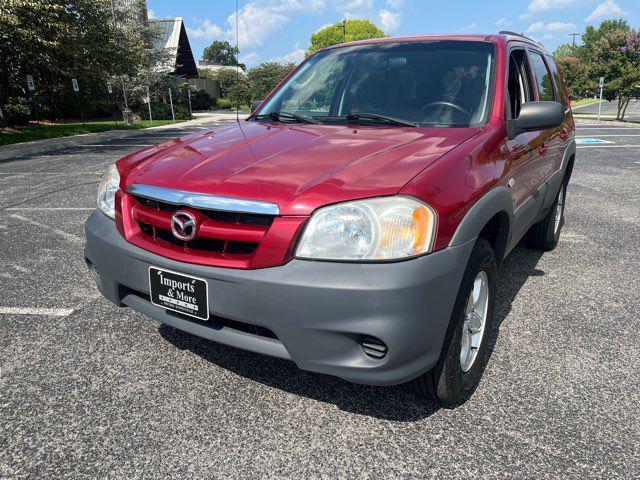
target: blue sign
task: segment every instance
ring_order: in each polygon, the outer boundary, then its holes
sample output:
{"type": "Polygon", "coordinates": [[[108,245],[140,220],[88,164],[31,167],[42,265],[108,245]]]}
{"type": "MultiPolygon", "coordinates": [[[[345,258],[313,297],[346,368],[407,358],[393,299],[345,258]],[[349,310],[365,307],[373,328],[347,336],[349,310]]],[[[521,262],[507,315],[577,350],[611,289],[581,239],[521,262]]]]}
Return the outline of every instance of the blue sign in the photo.
{"type": "Polygon", "coordinates": [[[604,140],[596,138],[576,138],[576,144],[611,144],[615,142],[613,142],[604,140]]]}

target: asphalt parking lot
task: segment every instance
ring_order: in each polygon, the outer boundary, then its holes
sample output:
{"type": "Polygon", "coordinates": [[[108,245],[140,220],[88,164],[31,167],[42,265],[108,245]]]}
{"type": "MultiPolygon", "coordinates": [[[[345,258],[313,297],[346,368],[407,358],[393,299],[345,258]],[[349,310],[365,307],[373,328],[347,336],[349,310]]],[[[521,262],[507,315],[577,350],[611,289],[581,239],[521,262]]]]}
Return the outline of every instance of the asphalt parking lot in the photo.
{"type": "Polygon", "coordinates": [[[0,163],[0,286],[0,478],[474,478],[637,478],[640,474],[640,384],[639,282],[640,258],[640,127],[581,124],[576,136],[598,138],[613,143],[580,145],[567,199],[566,224],[557,250],[544,254],[518,246],[501,269],[497,310],[500,327],[485,375],[472,400],[454,410],[438,409],[395,387],[381,388],[353,385],[339,379],[300,371],[291,363],[214,344],[170,328],[133,311],[117,308],[98,295],[83,260],[83,223],[94,207],[98,179],[109,164],[140,147],[193,131],[193,127],[141,132],[134,137],[20,157],[0,163]]]}

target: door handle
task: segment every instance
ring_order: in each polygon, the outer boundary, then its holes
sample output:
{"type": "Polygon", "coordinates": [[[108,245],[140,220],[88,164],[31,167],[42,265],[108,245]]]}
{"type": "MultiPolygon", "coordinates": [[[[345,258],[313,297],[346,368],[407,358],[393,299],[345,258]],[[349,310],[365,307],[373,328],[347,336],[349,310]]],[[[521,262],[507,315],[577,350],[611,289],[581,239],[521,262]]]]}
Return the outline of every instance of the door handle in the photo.
{"type": "Polygon", "coordinates": [[[543,144],[539,149],[539,154],[542,156],[544,156],[547,150],[548,149],[547,144],[543,144]]]}
{"type": "Polygon", "coordinates": [[[560,135],[560,138],[561,140],[566,141],[569,137],[569,133],[565,127],[560,135]]]}

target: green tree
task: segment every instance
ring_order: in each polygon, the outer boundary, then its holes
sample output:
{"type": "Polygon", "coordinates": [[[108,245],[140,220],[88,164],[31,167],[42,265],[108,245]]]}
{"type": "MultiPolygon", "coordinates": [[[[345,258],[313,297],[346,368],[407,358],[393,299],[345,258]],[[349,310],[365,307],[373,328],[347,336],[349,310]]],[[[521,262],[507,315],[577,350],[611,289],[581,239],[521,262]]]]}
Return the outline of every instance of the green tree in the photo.
{"type": "Polygon", "coordinates": [[[251,91],[250,93],[251,101],[261,100],[265,98],[295,67],[294,63],[281,64],[277,62],[271,61],[262,64],[249,70],[247,75],[251,91]]]}
{"type": "Polygon", "coordinates": [[[582,99],[594,94],[595,90],[591,90],[591,85],[589,80],[587,68],[578,58],[569,56],[565,57],[556,58],[557,65],[563,77],[568,89],[570,98],[575,99],[582,99]]]}
{"type": "Polygon", "coordinates": [[[581,36],[583,43],[577,51],[577,57],[584,61],[588,61],[590,60],[595,48],[603,37],[613,32],[628,32],[630,27],[627,21],[622,19],[613,19],[611,20],[604,20],[599,27],[588,26],[585,31],[581,36]]]}
{"type": "Polygon", "coordinates": [[[26,88],[26,74],[33,75],[36,85],[35,100],[44,112],[56,116],[76,115],[70,78],[76,78],[80,85],[81,93],[86,105],[106,96],[106,81],[115,75],[131,75],[148,66],[147,45],[138,28],[133,35],[131,30],[114,26],[109,0],[0,0],[0,125],[5,124],[5,110],[7,103],[32,95],[26,88]]]}
{"type": "Polygon", "coordinates": [[[218,81],[222,98],[229,99],[234,106],[239,105],[247,105],[250,101],[251,93],[249,82],[246,74],[242,71],[235,68],[225,68],[213,72],[209,72],[207,77],[218,81]]]}
{"type": "Polygon", "coordinates": [[[620,30],[612,30],[604,33],[593,47],[590,59],[590,70],[594,78],[599,77],[605,77],[604,94],[605,98],[610,101],[616,99],[618,103],[617,114],[617,120],[624,120],[626,110],[631,99],[639,97],[640,91],[640,32],[633,30],[626,31],[620,30]]]}
{"type": "Polygon", "coordinates": [[[623,119],[630,99],[638,96],[640,59],[636,58],[632,47],[638,33],[631,29],[627,21],[620,19],[604,20],[598,27],[588,26],[582,36],[582,44],[574,46],[566,44],[560,46],[554,53],[572,98],[583,98],[599,91],[599,77],[605,77],[603,96],[607,101],[618,100],[618,120],[623,119]]]}
{"type": "Polygon", "coordinates": [[[344,22],[339,22],[324,28],[315,33],[311,37],[308,53],[312,53],[326,47],[342,43],[346,40],[347,42],[375,38],[380,38],[385,36],[384,32],[374,24],[368,20],[351,19],[344,22]]]}
{"type": "Polygon", "coordinates": [[[576,45],[573,45],[568,43],[564,43],[557,47],[557,48],[553,53],[553,58],[559,58],[576,57],[578,51],[580,47],[576,45]]]}
{"type": "Polygon", "coordinates": [[[204,49],[202,57],[206,61],[215,64],[227,66],[239,66],[244,70],[246,65],[238,62],[237,57],[239,50],[237,46],[233,45],[226,41],[214,40],[209,46],[204,49]]]}

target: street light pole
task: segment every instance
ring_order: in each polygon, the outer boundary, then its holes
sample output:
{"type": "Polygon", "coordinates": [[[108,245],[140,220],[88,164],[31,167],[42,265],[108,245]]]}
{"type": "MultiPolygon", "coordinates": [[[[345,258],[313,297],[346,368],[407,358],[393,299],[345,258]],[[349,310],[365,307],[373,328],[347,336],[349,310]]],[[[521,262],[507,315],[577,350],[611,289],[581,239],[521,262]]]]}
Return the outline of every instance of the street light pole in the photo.
{"type": "Polygon", "coordinates": [[[345,18],[342,23],[343,35],[343,43],[346,43],[346,24],[347,20],[345,18]]]}

